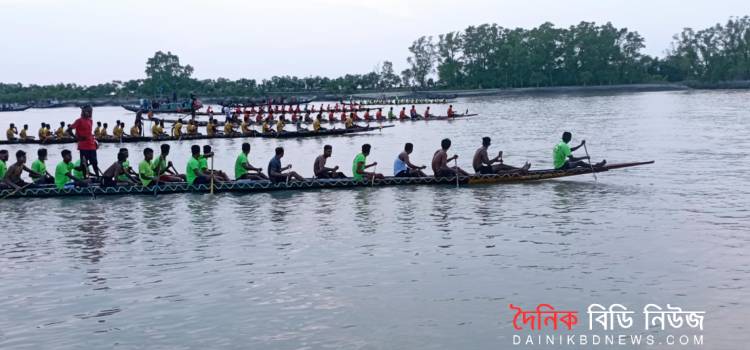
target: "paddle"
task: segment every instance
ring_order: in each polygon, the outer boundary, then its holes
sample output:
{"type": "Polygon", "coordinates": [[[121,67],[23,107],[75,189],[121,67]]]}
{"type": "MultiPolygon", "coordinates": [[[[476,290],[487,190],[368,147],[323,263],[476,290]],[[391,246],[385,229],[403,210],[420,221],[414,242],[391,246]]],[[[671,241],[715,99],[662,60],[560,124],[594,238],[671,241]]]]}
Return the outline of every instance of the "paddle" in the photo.
{"type": "Polygon", "coordinates": [[[12,196],[34,184],[33,182],[32,182],[18,188],[12,192],[2,198],[3,200],[8,198],[12,196]]]}
{"type": "Polygon", "coordinates": [[[210,182],[210,194],[213,195],[214,193],[214,157],[212,153],[211,160],[211,172],[210,177],[211,175],[210,182]]]}
{"type": "Polygon", "coordinates": [[[377,171],[377,163],[374,167],[373,175],[371,181],[372,179],[371,184],[371,186],[374,186],[374,182],[376,177],[377,171]]]}
{"type": "Polygon", "coordinates": [[[456,188],[459,188],[459,174],[457,162],[457,157],[456,159],[455,157],[454,162],[456,177],[456,188]]]}
{"type": "Polygon", "coordinates": [[[595,181],[598,181],[595,171],[592,164],[591,163],[591,159],[587,150],[586,144],[585,143],[583,144],[586,155],[589,161],[590,169],[591,167],[593,178],[594,176],[595,181]]]}

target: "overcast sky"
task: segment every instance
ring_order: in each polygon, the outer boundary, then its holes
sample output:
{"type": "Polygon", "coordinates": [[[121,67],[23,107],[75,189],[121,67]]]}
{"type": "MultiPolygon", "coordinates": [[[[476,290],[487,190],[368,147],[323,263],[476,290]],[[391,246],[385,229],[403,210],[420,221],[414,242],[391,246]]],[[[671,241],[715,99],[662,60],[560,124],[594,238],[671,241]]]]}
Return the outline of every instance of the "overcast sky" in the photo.
{"type": "Polygon", "coordinates": [[[646,54],[661,55],[669,46],[672,36],[684,27],[703,28],[726,20],[731,16],[750,15],[750,3],[746,0],[683,1],[673,0],[300,0],[239,1],[219,0],[183,0],[179,1],[139,0],[0,0],[0,82],[42,83],[72,82],[83,84],[143,78],[146,59],[158,50],[171,51],[194,67],[196,78],[254,78],[258,80],[276,75],[311,75],[336,76],[347,73],[367,73],[384,60],[393,61],[398,71],[404,68],[407,48],[413,40],[422,35],[436,35],[483,23],[496,23],[505,27],[532,27],[548,21],[560,26],[568,26],[582,21],[611,22],[616,26],[639,31],[646,39],[646,54]]]}

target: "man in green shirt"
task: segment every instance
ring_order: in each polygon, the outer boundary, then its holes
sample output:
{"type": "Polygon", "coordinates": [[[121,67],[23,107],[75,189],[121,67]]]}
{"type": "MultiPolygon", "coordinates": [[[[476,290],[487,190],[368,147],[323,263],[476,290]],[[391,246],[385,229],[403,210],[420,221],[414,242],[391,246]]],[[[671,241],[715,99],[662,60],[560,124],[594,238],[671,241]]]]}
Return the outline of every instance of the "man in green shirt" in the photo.
{"type": "Polygon", "coordinates": [[[362,152],[357,155],[354,159],[352,168],[353,178],[356,181],[361,181],[365,180],[370,181],[374,178],[378,179],[382,179],[385,177],[383,175],[378,173],[372,172],[366,172],[365,170],[370,167],[377,166],[377,162],[374,162],[368,165],[366,163],[366,158],[370,153],[371,149],[371,145],[365,143],[361,148],[362,152]]]}
{"type": "Polygon", "coordinates": [[[34,183],[39,185],[48,184],[55,184],[55,179],[51,176],[47,170],[45,162],[47,159],[48,154],[46,148],[41,148],[37,150],[38,159],[33,162],[31,168],[36,174],[30,175],[34,183]],[[40,176],[36,176],[37,173],[40,176]]]}
{"type": "Polygon", "coordinates": [[[139,163],[139,179],[144,187],[146,187],[152,184],[156,178],[155,173],[152,167],[151,163],[153,159],[153,150],[150,148],[145,148],[143,152],[144,156],[144,160],[139,163]]]}
{"type": "MultiPolygon", "coordinates": [[[[85,187],[87,183],[76,178],[72,173],[76,170],[76,165],[72,161],[72,153],[68,150],[63,150],[61,153],[63,161],[57,164],[55,171],[54,183],[55,183],[57,189],[70,188],[74,186],[81,187],[85,187]]],[[[78,165],[79,170],[82,171],[80,168],[80,162],[79,160],[78,165]]]]}
{"type": "Polygon", "coordinates": [[[224,181],[231,181],[227,174],[220,170],[215,170],[209,169],[208,164],[208,159],[214,157],[214,153],[210,145],[203,145],[203,154],[199,160],[200,165],[201,169],[204,173],[211,174],[214,176],[215,180],[224,181]]]}
{"type": "Polygon", "coordinates": [[[1,150],[0,151],[0,186],[2,186],[2,181],[7,171],[7,165],[6,163],[8,160],[9,155],[7,150],[3,149],[1,150]]]}
{"type": "Polygon", "coordinates": [[[201,148],[197,145],[192,145],[191,148],[192,157],[188,160],[185,173],[187,182],[189,185],[208,184],[212,176],[202,171],[200,163],[201,153],[201,148]]]}
{"type": "MultiPolygon", "coordinates": [[[[130,167],[129,160],[127,160],[121,164],[125,172],[117,177],[117,181],[122,182],[128,182],[129,178],[126,174],[128,174],[132,176],[133,177],[138,177],[138,173],[137,175],[134,170],[130,167]]],[[[124,153],[127,159],[129,156],[129,152],[127,148],[120,148],[119,153],[124,153]]]]}
{"type": "MultiPolygon", "coordinates": [[[[591,167],[591,164],[585,162],[584,160],[590,160],[590,156],[574,157],[572,153],[585,145],[585,139],[579,145],[571,148],[568,144],[572,138],[572,133],[565,131],[562,136],[562,141],[555,146],[553,150],[553,160],[555,169],[572,169],[578,167],[591,167]]],[[[606,165],[606,160],[604,160],[592,166],[599,167],[606,165]]]]}
{"type": "Polygon", "coordinates": [[[158,177],[158,182],[186,182],[185,174],[178,174],[171,161],[166,160],[171,148],[167,143],[160,146],[160,155],[152,161],[151,165],[156,177],[158,177]]]}
{"type": "Polygon", "coordinates": [[[268,180],[268,177],[262,173],[262,168],[257,168],[252,166],[248,161],[247,155],[249,154],[251,148],[249,143],[242,143],[242,152],[238,156],[235,162],[235,180],[268,180]],[[256,173],[249,173],[250,170],[256,173]]]}

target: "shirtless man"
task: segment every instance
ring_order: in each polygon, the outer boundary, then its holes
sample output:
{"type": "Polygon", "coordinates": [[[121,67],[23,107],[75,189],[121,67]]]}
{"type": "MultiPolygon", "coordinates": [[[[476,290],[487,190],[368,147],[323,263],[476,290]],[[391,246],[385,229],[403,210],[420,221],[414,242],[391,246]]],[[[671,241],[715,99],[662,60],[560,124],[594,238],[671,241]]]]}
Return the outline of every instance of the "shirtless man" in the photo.
{"type": "Polygon", "coordinates": [[[3,180],[4,184],[15,189],[15,190],[19,190],[23,187],[29,185],[29,183],[26,183],[21,177],[21,176],[25,170],[30,176],[35,176],[37,177],[42,176],[29,168],[25,165],[26,159],[26,154],[23,150],[16,151],[16,162],[8,168],[3,180]]]}
{"type": "Polygon", "coordinates": [[[448,162],[458,159],[458,154],[448,158],[447,152],[451,145],[450,139],[446,138],[441,141],[441,148],[434,153],[431,166],[435,177],[454,177],[457,173],[461,176],[469,176],[469,173],[456,166],[452,167],[448,166],[448,162]]]}
{"type": "Polygon", "coordinates": [[[523,167],[519,168],[503,164],[503,153],[501,150],[496,157],[490,160],[488,154],[488,149],[491,144],[491,140],[490,137],[483,137],[481,147],[477,149],[474,155],[472,163],[474,169],[477,174],[486,175],[492,175],[504,172],[526,172],[530,167],[530,163],[526,162],[523,167]]]}

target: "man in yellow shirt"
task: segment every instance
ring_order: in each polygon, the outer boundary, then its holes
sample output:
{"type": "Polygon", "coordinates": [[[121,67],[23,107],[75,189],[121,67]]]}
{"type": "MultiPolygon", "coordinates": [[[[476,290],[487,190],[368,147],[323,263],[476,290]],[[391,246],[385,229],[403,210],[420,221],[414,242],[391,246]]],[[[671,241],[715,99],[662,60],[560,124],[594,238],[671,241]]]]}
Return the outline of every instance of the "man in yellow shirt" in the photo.
{"type": "Polygon", "coordinates": [[[12,141],[16,140],[16,136],[18,132],[14,124],[12,122],[6,132],[7,139],[8,141],[12,141]]]}
{"type": "Polygon", "coordinates": [[[65,122],[60,122],[60,126],[56,129],[55,133],[55,137],[58,139],[64,139],[66,135],[65,133],[66,127],[65,122]]]}
{"type": "Polygon", "coordinates": [[[178,120],[173,126],[172,132],[172,136],[179,139],[182,135],[182,128],[183,126],[182,119],[178,119],[178,120]]]}
{"type": "Polygon", "coordinates": [[[28,133],[28,125],[25,124],[19,134],[19,136],[20,140],[24,141],[28,140],[32,140],[36,139],[32,136],[29,136],[28,133]]]}
{"type": "Polygon", "coordinates": [[[276,132],[278,133],[282,133],[284,132],[285,122],[285,117],[283,113],[276,124],[276,132]]]}
{"type": "Polygon", "coordinates": [[[130,131],[130,135],[134,137],[136,137],[140,135],[140,130],[137,124],[135,124],[131,127],[130,131]]]}

